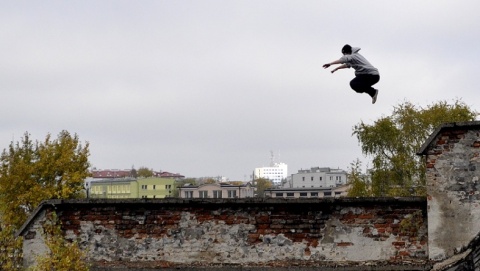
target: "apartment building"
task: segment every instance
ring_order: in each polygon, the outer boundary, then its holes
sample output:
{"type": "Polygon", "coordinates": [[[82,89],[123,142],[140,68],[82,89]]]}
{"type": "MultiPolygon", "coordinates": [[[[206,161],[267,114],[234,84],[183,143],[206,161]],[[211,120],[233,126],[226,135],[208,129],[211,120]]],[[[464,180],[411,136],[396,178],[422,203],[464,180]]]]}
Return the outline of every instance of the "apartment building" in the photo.
{"type": "Polygon", "coordinates": [[[164,198],[173,196],[175,187],[175,179],[163,178],[152,177],[150,178],[142,178],[138,179],[134,178],[105,179],[99,180],[92,180],[87,188],[89,198],[109,198],[113,199],[130,198],[164,198]]]}
{"type": "Polygon", "coordinates": [[[347,171],[340,169],[332,169],[328,167],[313,167],[309,169],[303,169],[299,170],[297,174],[292,174],[291,178],[288,178],[288,181],[283,183],[283,188],[330,188],[345,185],[347,182],[347,171]]]}
{"type": "Polygon", "coordinates": [[[263,178],[271,180],[275,185],[280,185],[282,181],[283,180],[287,178],[288,174],[288,165],[284,163],[271,163],[273,164],[269,167],[265,167],[255,168],[254,171],[254,179],[263,178]]]}

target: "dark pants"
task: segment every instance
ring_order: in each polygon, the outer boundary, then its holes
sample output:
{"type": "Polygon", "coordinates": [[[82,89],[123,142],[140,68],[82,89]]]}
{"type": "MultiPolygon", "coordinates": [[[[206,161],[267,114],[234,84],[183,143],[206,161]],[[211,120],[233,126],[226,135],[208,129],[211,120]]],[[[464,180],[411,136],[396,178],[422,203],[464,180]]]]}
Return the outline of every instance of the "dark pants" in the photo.
{"type": "Polygon", "coordinates": [[[372,86],[378,82],[379,82],[381,76],[377,75],[364,74],[360,74],[355,76],[355,78],[351,80],[350,85],[352,89],[358,93],[366,93],[370,95],[372,97],[374,96],[376,91],[372,86]]]}

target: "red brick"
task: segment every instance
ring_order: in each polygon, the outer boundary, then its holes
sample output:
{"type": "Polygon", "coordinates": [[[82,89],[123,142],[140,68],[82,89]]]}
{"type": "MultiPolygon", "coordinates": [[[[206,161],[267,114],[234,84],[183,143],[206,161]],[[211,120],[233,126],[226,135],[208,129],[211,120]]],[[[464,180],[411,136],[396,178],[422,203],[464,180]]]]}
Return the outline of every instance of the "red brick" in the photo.
{"type": "Polygon", "coordinates": [[[257,217],[256,218],[256,222],[260,224],[270,223],[270,217],[268,216],[259,216],[257,217]]]}
{"type": "Polygon", "coordinates": [[[349,246],[353,246],[354,244],[350,242],[340,242],[335,245],[339,246],[343,246],[341,247],[349,246]]]}
{"type": "Polygon", "coordinates": [[[370,213],[366,213],[368,214],[362,214],[357,217],[360,219],[373,219],[374,217],[374,215],[370,213]]]}
{"type": "Polygon", "coordinates": [[[392,242],[392,245],[400,247],[404,247],[405,246],[405,242],[401,241],[395,241],[397,242],[392,242]]]}

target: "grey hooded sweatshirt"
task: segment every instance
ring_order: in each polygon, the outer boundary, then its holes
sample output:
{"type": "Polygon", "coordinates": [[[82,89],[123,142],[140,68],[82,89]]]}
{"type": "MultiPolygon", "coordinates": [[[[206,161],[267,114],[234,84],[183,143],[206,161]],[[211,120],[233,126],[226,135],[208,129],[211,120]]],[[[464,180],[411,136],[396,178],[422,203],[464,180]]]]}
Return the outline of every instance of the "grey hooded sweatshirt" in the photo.
{"type": "Polygon", "coordinates": [[[348,55],[345,55],[340,58],[342,64],[346,64],[348,68],[354,68],[355,70],[355,75],[362,74],[379,75],[379,73],[378,69],[371,65],[368,60],[358,53],[359,52],[361,48],[357,47],[352,47],[352,54],[348,55]]]}

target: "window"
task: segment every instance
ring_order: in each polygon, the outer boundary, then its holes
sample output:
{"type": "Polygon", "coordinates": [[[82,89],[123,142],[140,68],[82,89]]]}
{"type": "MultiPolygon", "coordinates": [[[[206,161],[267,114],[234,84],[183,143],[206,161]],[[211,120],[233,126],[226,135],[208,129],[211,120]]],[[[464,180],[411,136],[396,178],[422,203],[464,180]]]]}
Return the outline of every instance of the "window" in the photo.
{"type": "Polygon", "coordinates": [[[185,198],[193,198],[193,191],[184,191],[185,198]]]}
{"type": "Polygon", "coordinates": [[[311,197],[318,197],[318,192],[311,192],[311,197]]]}
{"type": "Polygon", "coordinates": [[[153,185],[153,190],[157,189],[156,188],[156,185],[153,185]]]}
{"type": "Polygon", "coordinates": [[[276,197],[283,197],[283,193],[275,193],[276,197]]]}
{"type": "Polygon", "coordinates": [[[208,196],[208,191],[199,191],[199,197],[202,198],[207,198],[208,196]]]}
{"type": "Polygon", "coordinates": [[[294,193],[287,193],[287,197],[294,197],[294,193]]]}
{"type": "Polygon", "coordinates": [[[220,190],[217,190],[213,191],[213,198],[222,198],[222,191],[220,190]]]}
{"type": "Polygon", "coordinates": [[[141,188],[142,190],[146,190],[147,189],[147,185],[142,185],[141,188]]]}
{"type": "Polygon", "coordinates": [[[305,177],[302,177],[302,181],[305,181],[305,177]]]}
{"type": "Polygon", "coordinates": [[[238,191],[234,190],[228,190],[228,198],[236,198],[236,192],[238,191]]]}
{"type": "Polygon", "coordinates": [[[300,197],[307,197],[307,193],[305,192],[301,192],[300,195],[300,197]]]}
{"type": "Polygon", "coordinates": [[[319,180],[322,181],[322,177],[319,177],[319,180]]]}
{"type": "Polygon", "coordinates": [[[315,180],[314,179],[313,175],[311,178],[311,181],[315,180]]]}
{"type": "Polygon", "coordinates": [[[326,197],[330,197],[331,196],[331,192],[324,192],[324,196],[326,197]]]}

